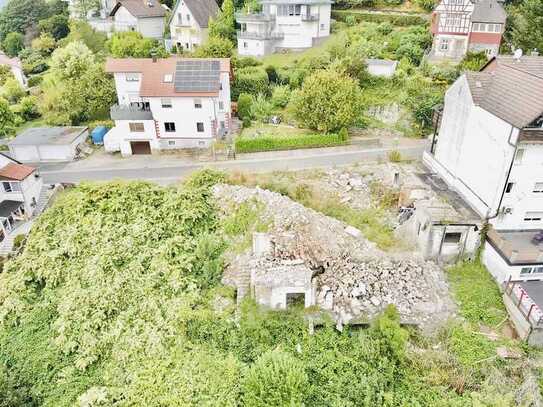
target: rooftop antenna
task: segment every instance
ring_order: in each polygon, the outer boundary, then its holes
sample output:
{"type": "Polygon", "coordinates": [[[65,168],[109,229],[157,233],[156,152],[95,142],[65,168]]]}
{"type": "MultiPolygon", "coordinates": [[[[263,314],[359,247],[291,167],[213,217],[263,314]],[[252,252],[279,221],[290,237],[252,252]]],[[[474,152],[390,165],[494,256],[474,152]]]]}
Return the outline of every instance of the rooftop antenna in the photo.
{"type": "Polygon", "coordinates": [[[518,61],[516,62],[520,62],[520,61],[523,55],[523,50],[519,48],[520,49],[516,49],[514,53],[514,58],[518,61]]]}

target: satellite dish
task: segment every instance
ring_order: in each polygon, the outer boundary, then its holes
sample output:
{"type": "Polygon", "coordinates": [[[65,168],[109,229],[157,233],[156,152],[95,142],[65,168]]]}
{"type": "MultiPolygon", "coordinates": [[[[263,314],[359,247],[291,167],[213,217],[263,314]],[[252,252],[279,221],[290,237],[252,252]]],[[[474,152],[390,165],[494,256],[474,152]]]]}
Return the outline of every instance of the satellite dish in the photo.
{"type": "Polygon", "coordinates": [[[516,60],[520,60],[523,55],[523,50],[519,48],[520,49],[515,50],[514,55],[514,57],[516,60]]]}

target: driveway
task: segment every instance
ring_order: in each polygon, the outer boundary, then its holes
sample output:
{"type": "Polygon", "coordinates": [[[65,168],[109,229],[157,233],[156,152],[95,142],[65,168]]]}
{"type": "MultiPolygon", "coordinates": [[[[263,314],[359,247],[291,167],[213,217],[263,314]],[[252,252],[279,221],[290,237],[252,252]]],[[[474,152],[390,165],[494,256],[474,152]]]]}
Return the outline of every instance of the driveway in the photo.
{"type": "Polygon", "coordinates": [[[137,156],[123,158],[99,152],[85,160],[64,164],[48,164],[39,166],[45,183],[76,183],[87,180],[102,181],[117,179],[138,179],[166,183],[172,183],[200,169],[209,167],[230,171],[253,172],[267,172],[296,170],[349,165],[362,162],[377,162],[387,160],[388,154],[391,150],[398,150],[404,160],[419,160],[427,142],[426,140],[402,139],[385,143],[354,145],[341,147],[258,153],[238,155],[237,160],[223,161],[201,161],[187,157],[167,154],[163,155],[137,156]]]}

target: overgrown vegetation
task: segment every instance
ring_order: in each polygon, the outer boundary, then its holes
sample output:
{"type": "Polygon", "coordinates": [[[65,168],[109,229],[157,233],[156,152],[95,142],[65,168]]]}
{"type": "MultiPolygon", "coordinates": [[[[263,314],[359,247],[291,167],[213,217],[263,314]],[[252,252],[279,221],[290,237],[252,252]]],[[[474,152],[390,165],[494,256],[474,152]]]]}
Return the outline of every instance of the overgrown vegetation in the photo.
{"type": "MultiPolygon", "coordinates": [[[[495,344],[457,325],[432,340],[400,327],[396,310],[392,306],[367,330],[344,329],[341,333],[327,323],[310,336],[305,318],[296,310],[285,312],[264,311],[248,300],[236,314],[232,290],[220,286],[224,250],[254,230],[261,230],[257,205],[240,206],[224,219],[220,219],[210,196],[210,185],[226,180],[223,174],[205,170],[186,181],[183,186],[166,188],[138,182],[117,182],[102,184],[83,184],[63,194],[35,225],[21,254],[8,262],[0,276],[0,406],[29,405],[139,405],[250,406],[295,405],[325,406],[336,405],[495,405],[512,406],[527,400],[524,393],[513,397],[527,367],[493,358],[495,344]]],[[[466,268],[457,274],[460,295],[477,300],[467,306],[481,307],[493,302],[480,295],[492,286],[472,283],[482,276],[483,270],[473,272],[466,268]]],[[[300,185],[292,192],[300,200],[312,198],[300,185]]],[[[490,323],[498,319],[498,315],[481,318],[490,323]]]]}
{"type": "Polygon", "coordinates": [[[347,144],[348,140],[344,139],[338,134],[312,134],[310,135],[287,135],[283,136],[267,135],[259,136],[254,138],[242,137],[237,137],[235,141],[236,152],[241,153],[248,153],[264,151],[271,151],[295,149],[312,148],[338,146],[347,144]]]}

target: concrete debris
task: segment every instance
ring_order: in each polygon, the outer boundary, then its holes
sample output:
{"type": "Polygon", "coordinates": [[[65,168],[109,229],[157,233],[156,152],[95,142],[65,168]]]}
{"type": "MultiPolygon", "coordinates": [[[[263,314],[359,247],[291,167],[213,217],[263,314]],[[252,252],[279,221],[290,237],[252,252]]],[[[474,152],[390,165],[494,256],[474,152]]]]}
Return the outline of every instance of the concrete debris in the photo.
{"type": "MultiPolygon", "coordinates": [[[[288,289],[299,285],[299,292],[306,295],[306,306],[315,304],[332,315],[339,330],[346,323],[366,323],[382,312],[388,304],[395,304],[404,323],[416,324],[430,331],[451,317],[455,310],[454,302],[449,297],[447,284],[442,270],[433,262],[427,262],[410,255],[393,256],[380,250],[357,229],[305,207],[279,194],[258,188],[253,189],[239,186],[216,185],[213,190],[217,203],[226,214],[243,202],[259,202],[262,218],[272,222],[269,233],[272,251],[264,257],[247,253],[232,259],[223,276],[223,282],[238,287],[238,298],[251,292],[250,285],[267,286],[261,291],[268,299],[260,301],[257,293],[256,298],[259,303],[269,303],[273,307],[289,303],[287,298],[278,298],[294,291],[288,289]],[[294,281],[287,281],[290,272],[294,281]]],[[[349,178],[342,177],[348,182],[349,178]]]]}
{"type": "Polygon", "coordinates": [[[522,355],[519,351],[509,348],[505,346],[500,346],[496,348],[496,352],[499,357],[503,359],[519,359],[523,356],[522,355]]]}

